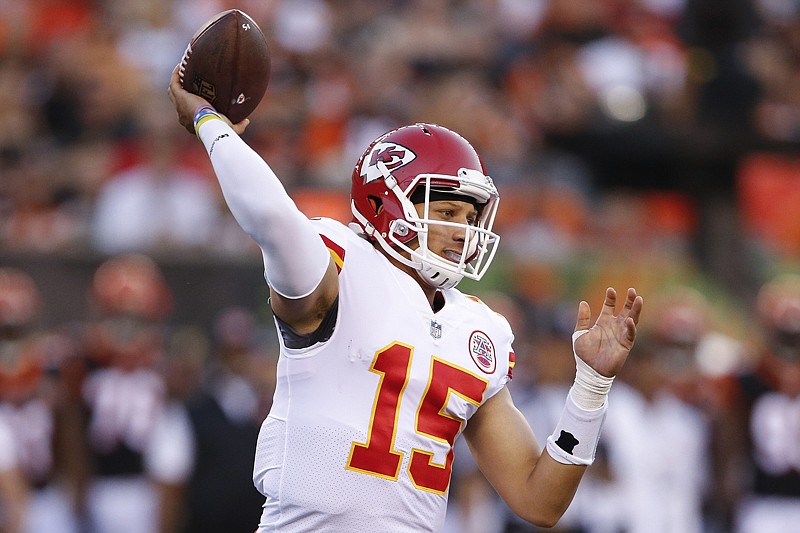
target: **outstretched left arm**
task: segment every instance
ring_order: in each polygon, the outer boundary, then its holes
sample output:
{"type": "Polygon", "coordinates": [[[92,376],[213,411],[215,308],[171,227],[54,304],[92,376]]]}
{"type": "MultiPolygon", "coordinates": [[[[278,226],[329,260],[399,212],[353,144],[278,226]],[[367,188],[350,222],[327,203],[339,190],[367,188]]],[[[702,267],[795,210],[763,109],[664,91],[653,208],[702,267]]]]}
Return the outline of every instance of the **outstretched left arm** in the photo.
{"type": "Polygon", "coordinates": [[[556,524],[571,502],[587,466],[592,463],[607,404],[605,400],[613,378],[622,367],[634,343],[637,324],[644,302],[634,289],[628,289],[623,307],[616,313],[616,291],[610,287],[606,292],[603,309],[595,323],[591,326],[591,313],[588,303],[580,302],[573,345],[578,367],[575,383],[569,393],[563,415],[547,444],[547,453],[543,453],[536,437],[527,421],[514,405],[510,393],[505,389],[484,403],[470,420],[463,432],[476,462],[487,479],[511,509],[522,518],[539,526],[550,527],[556,524]]]}

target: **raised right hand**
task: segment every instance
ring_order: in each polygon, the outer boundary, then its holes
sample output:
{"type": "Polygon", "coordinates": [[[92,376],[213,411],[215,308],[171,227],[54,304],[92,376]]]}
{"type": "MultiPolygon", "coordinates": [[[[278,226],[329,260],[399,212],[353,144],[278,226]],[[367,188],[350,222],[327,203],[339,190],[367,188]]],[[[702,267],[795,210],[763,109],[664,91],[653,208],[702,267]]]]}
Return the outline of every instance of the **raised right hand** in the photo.
{"type": "MultiPolygon", "coordinates": [[[[194,116],[197,109],[201,106],[211,104],[203,98],[187,91],[181,86],[179,72],[179,64],[173,70],[168,88],[168,94],[176,110],[178,117],[178,121],[190,134],[195,135],[194,122],[194,116]]],[[[220,113],[218,113],[233,129],[237,134],[241,135],[245,130],[250,122],[247,118],[236,124],[232,124],[229,119],[220,113]]]]}

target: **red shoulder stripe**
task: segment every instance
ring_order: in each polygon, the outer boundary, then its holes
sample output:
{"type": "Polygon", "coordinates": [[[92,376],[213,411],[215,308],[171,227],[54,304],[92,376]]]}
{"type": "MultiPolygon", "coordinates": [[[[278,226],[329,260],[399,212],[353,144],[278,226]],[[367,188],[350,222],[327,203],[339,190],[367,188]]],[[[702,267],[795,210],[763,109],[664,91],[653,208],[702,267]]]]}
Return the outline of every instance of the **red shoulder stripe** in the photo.
{"type": "Polygon", "coordinates": [[[341,272],[344,260],[345,254],[345,250],[340,246],[335,243],[324,235],[320,235],[320,236],[325,244],[334,260],[337,267],[337,271],[341,272]]]}

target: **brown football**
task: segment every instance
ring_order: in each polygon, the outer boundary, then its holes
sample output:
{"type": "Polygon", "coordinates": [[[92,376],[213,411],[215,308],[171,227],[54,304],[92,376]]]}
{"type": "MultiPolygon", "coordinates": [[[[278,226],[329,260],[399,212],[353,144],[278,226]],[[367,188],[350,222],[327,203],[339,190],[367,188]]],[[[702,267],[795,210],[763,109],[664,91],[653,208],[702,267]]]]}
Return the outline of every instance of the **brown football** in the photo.
{"type": "Polygon", "coordinates": [[[179,71],[182,88],[203,97],[218,111],[228,117],[233,124],[239,122],[251,114],[262,100],[269,82],[271,62],[267,41],[262,31],[252,18],[238,9],[231,9],[218,14],[205,23],[194,35],[185,51],[179,71]]]}

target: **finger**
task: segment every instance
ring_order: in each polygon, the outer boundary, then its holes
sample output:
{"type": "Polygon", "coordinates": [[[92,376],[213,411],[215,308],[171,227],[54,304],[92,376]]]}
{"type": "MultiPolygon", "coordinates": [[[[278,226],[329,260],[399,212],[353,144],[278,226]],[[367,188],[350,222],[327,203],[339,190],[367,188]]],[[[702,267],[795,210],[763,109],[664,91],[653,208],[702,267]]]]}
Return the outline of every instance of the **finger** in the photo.
{"type": "Polygon", "coordinates": [[[176,94],[175,96],[176,87],[179,87],[179,73],[178,75],[179,68],[178,64],[173,70],[170,79],[167,90],[168,95],[173,104],[177,103],[176,102],[176,94]]]}
{"type": "Polygon", "coordinates": [[[634,324],[638,324],[639,319],[641,312],[643,308],[643,300],[642,296],[637,295],[631,305],[631,309],[629,314],[629,318],[631,318],[634,322],[634,324]]]}
{"type": "Polygon", "coordinates": [[[635,340],[636,334],[636,322],[632,317],[628,317],[625,322],[626,328],[626,338],[629,343],[628,347],[632,347],[635,340]]]}
{"type": "Polygon", "coordinates": [[[625,318],[630,315],[634,302],[636,298],[636,290],[633,288],[628,288],[626,295],[626,299],[622,308],[619,316],[625,318]]]}
{"type": "Polygon", "coordinates": [[[589,304],[585,301],[581,301],[579,305],[576,323],[575,331],[588,330],[591,326],[591,313],[589,304]]]}
{"type": "Polygon", "coordinates": [[[242,135],[250,123],[250,119],[246,118],[241,121],[237,123],[232,125],[232,127],[234,130],[238,135],[242,135]]]}
{"type": "Polygon", "coordinates": [[[180,78],[179,73],[180,65],[176,65],[171,73],[168,90],[172,91],[175,86],[180,86],[180,78]]]}
{"type": "Polygon", "coordinates": [[[609,314],[613,316],[616,308],[616,301],[617,297],[615,289],[612,287],[608,287],[606,291],[603,307],[601,311],[601,315],[605,314],[607,315],[609,314]]]}

